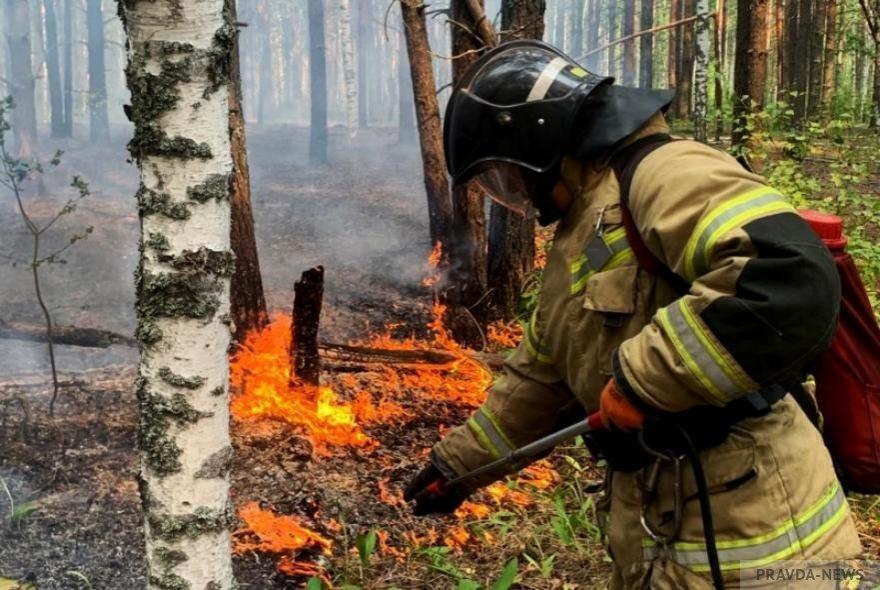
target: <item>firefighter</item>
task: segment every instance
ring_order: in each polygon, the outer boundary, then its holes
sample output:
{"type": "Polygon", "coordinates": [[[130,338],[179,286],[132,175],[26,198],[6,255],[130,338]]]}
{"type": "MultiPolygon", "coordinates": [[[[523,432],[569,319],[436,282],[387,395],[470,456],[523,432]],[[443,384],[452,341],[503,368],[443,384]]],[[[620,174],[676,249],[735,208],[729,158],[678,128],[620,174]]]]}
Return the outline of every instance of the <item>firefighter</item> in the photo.
{"type": "Polygon", "coordinates": [[[615,156],[644,139],[669,134],[663,115],[673,92],[621,87],[590,72],[551,46],[537,41],[516,41],[496,48],[476,62],[454,90],[445,116],[444,137],[448,169],[456,184],[472,180],[492,199],[545,225],[558,220],[536,308],[527,325],[522,343],[506,361],[503,376],[489,388],[487,400],[466,423],[448,433],[432,450],[430,462],[411,482],[404,493],[419,515],[452,512],[469,494],[521,465],[455,485],[445,483],[571,422],[572,408],[600,413],[608,435],[595,439],[596,453],[608,460],[602,523],[613,565],[611,588],[734,588],[747,570],[782,560],[833,560],[857,557],[862,551],[848,505],[819,432],[790,393],[801,385],[805,362],[829,343],[836,325],[840,288],[833,261],[817,236],[778,192],[727,154],[692,140],[668,141],[644,157],[632,176],[625,206],[612,164],[615,156]],[[640,264],[624,224],[628,215],[643,247],[670,272],[648,272],[640,264]],[[676,424],[650,443],[647,425],[676,424]],[[703,499],[712,513],[707,522],[703,499]]]}

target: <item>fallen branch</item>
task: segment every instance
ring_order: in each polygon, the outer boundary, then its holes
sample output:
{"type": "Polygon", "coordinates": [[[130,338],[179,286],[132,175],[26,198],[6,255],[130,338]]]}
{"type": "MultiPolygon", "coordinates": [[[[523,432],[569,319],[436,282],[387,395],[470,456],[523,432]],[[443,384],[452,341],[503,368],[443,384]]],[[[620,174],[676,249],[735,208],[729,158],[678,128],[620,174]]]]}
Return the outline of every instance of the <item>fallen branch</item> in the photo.
{"type": "MultiPolygon", "coordinates": [[[[135,338],[104,330],[71,326],[52,326],[52,342],[57,345],[62,345],[97,348],[105,348],[117,344],[129,346],[138,346],[135,338]]],[[[0,339],[9,339],[36,342],[47,342],[48,338],[45,326],[19,323],[6,323],[0,322],[0,339]]]]}

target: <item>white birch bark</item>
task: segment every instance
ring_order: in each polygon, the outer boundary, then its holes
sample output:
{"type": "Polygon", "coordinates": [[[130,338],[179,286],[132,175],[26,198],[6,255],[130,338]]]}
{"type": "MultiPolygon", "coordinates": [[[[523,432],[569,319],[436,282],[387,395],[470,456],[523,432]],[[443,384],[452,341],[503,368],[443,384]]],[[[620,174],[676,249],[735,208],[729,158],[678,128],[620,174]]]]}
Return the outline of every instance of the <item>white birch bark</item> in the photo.
{"type": "Polygon", "coordinates": [[[141,461],[140,483],[145,515],[148,585],[151,589],[227,590],[232,587],[228,466],[231,453],[228,408],[229,291],[233,260],[230,250],[230,177],[232,166],[228,121],[228,75],[234,30],[223,0],[119,0],[119,12],[127,31],[129,64],[127,75],[132,104],[126,109],[136,128],[129,148],[140,169],[141,186],[137,194],[142,230],[142,254],[137,277],[138,338],[141,345],[138,386],[140,416],[138,438],[141,461]]]}
{"type": "Polygon", "coordinates": [[[696,13],[697,19],[695,23],[694,102],[693,118],[695,127],[694,131],[695,139],[702,142],[707,142],[708,76],[710,33],[709,4],[707,0],[696,0],[696,13]]]}
{"type": "Polygon", "coordinates": [[[352,138],[358,130],[358,84],[352,32],[350,0],[339,0],[339,30],[343,67],[343,75],[345,99],[346,125],[352,138]]]}

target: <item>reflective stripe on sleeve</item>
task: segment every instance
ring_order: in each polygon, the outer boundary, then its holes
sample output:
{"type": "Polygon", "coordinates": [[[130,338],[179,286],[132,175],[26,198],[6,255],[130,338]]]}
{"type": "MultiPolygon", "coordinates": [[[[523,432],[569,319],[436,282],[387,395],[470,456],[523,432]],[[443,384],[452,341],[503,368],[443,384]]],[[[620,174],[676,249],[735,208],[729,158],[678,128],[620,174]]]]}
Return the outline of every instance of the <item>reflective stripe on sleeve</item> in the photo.
{"type": "Polygon", "coordinates": [[[721,404],[726,404],[736,397],[757,389],[758,385],[748,378],[716,341],[700,318],[693,312],[687,298],[682,298],[670,305],[659,310],[657,316],[658,321],[663,330],[672,342],[675,349],[689,370],[705,389],[721,404]]]}
{"type": "Polygon", "coordinates": [[[685,277],[691,282],[709,270],[709,265],[714,247],[720,238],[733,229],[739,228],[756,219],[770,215],[785,212],[795,212],[794,208],[776,190],[763,186],[718,205],[702,218],[696,227],[686,246],[684,259],[685,267],[685,277]]]}
{"type": "Polygon", "coordinates": [[[551,363],[552,359],[550,347],[540,338],[537,328],[537,307],[533,312],[531,317],[526,327],[525,341],[528,351],[541,362],[546,363],[551,363]]]}
{"type": "Polygon", "coordinates": [[[633,259],[633,253],[626,238],[626,231],[623,226],[605,234],[602,239],[610,250],[612,256],[599,267],[592,264],[585,250],[575,261],[570,264],[571,282],[571,294],[575,295],[583,289],[591,276],[601,270],[609,270],[622,265],[626,262],[633,259]]]}
{"type": "MultiPolygon", "coordinates": [[[[849,508],[839,482],[832,483],[821,498],[804,512],[769,533],[755,537],[717,542],[718,555],[722,571],[758,567],[789,558],[804,551],[846,517],[849,508]]],[[[643,559],[648,560],[665,557],[685,566],[695,572],[709,571],[710,567],[705,544],[686,542],[675,543],[666,549],[655,545],[647,538],[643,544],[643,559]]]]}
{"type": "Polygon", "coordinates": [[[493,414],[486,408],[481,407],[472,416],[468,421],[468,425],[474,432],[483,447],[496,459],[503,457],[512,452],[515,448],[503,431],[493,414]]]}

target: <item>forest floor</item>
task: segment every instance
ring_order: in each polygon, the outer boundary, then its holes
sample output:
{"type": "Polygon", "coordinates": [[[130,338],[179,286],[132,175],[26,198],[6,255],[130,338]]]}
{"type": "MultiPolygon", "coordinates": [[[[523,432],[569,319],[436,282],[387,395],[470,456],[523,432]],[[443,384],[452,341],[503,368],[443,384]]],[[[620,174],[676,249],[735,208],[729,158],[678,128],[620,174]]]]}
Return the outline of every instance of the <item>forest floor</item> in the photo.
{"type": "MultiPolygon", "coordinates": [[[[359,373],[326,374],[321,398],[324,428],[302,436],[303,390],[284,400],[273,397],[273,377],[284,371],[286,326],[283,314],[239,355],[232,377],[236,386],[232,496],[237,515],[235,570],[241,589],[298,589],[313,574],[341,586],[372,588],[479,588],[509,577],[515,566],[520,588],[597,588],[607,580],[609,566],[595,523],[595,495],[590,487],[602,477],[583,448],[573,445],[520,476],[481,493],[454,516],[414,519],[400,497],[403,486],[422,465],[438,433],[466,419],[492,375],[430,327],[434,318],[430,290],[421,283],[430,274],[426,211],[417,149],[397,146],[393,133],[375,130],[350,142],[335,132],[330,167],[313,168],[305,164],[306,130],[277,126],[248,131],[258,244],[270,308],[282,313],[290,309],[292,284],[302,270],[318,263],[328,269],[322,340],[371,342],[377,346],[443,348],[458,356],[456,362],[436,367],[377,368],[359,373]]],[[[59,358],[63,384],[54,419],[46,412],[50,398],[43,346],[0,341],[0,502],[0,579],[32,577],[36,589],[134,589],[144,587],[143,544],[135,449],[136,403],[133,388],[137,352],[120,346],[98,351],[61,347],[59,358]]],[[[50,215],[73,171],[93,181],[93,195],[65,224],[97,226],[93,235],[74,249],[67,265],[45,269],[45,289],[57,322],[129,332],[133,325],[131,272],[137,257],[136,169],[125,164],[121,143],[99,148],[71,142],[62,168],[46,175],[47,196],[27,195],[37,214],[50,215]]],[[[39,321],[25,267],[0,268],[0,320],[39,321]]],[[[867,555],[880,555],[880,504],[870,497],[852,497],[867,555]]],[[[0,252],[27,252],[28,242],[14,208],[0,203],[0,252]]],[[[516,329],[510,325],[492,338],[495,348],[503,349],[516,329]]]]}

